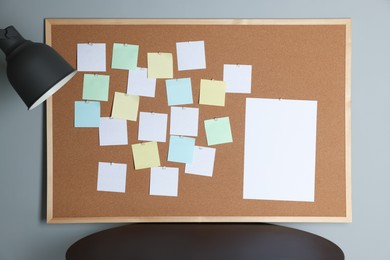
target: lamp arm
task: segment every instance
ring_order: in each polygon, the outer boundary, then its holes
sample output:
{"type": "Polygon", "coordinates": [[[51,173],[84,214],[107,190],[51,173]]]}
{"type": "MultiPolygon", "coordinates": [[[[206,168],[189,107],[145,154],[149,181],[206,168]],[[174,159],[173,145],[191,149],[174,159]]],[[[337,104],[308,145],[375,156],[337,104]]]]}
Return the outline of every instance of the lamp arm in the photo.
{"type": "Polygon", "coordinates": [[[6,30],[4,29],[0,29],[0,40],[5,39],[6,39],[6,30]]]}
{"type": "Polygon", "coordinates": [[[9,39],[19,36],[19,34],[13,26],[8,26],[8,27],[4,29],[0,29],[0,40],[9,39]]]}
{"type": "Polygon", "coordinates": [[[13,26],[8,26],[8,27],[4,29],[0,29],[0,49],[7,55],[12,52],[13,48],[14,49],[21,44],[26,41],[18,32],[13,26]]]}

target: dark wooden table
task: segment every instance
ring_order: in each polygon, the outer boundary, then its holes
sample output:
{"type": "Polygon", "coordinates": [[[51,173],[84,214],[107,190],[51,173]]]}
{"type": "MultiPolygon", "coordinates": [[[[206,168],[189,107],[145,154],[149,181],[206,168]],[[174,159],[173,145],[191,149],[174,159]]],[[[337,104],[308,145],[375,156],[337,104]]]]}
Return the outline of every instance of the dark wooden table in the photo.
{"type": "Polygon", "coordinates": [[[235,260],[257,259],[272,260],[341,260],[345,258],[342,251],[337,245],[326,239],[310,233],[290,228],[268,224],[201,224],[193,223],[191,224],[133,224],[101,231],[81,239],[73,244],[66,253],[66,260],[99,260],[108,259],[112,260],[131,259],[157,259],[206,260],[210,259],[235,260]]]}

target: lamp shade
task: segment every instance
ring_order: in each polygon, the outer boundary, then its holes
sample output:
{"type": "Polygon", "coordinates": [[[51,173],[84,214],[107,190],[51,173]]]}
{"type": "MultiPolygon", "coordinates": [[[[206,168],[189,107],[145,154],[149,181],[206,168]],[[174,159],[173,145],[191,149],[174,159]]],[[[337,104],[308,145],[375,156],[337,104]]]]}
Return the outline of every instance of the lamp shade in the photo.
{"type": "Polygon", "coordinates": [[[0,38],[0,47],[6,55],[7,65],[7,73],[8,79],[11,84],[27,106],[29,110],[34,108],[43,102],[52,95],[70,80],[77,72],[73,67],[53,49],[49,46],[41,43],[35,43],[24,39],[16,30],[12,25],[1,31],[0,38]]]}

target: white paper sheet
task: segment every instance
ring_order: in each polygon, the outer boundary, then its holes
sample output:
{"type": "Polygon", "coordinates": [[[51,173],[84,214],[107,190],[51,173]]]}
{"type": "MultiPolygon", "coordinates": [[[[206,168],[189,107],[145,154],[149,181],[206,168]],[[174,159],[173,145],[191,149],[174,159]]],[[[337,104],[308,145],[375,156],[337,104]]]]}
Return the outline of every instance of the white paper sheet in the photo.
{"type": "Polygon", "coordinates": [[[252,65],[230,64],[224,64],[223,80],[226,82],[226,93],[251,93],[252,68],[252,65]]]}
{"type": "Polygon", "coordinates": [[[178,168],[170,167],[151,167],[150,188],[150,195],[167,196],[178,196],[178,188],[179,170],[178,168]]]}
{"type": "Polygon", "coordinates": [[[198,136],[198,128],[199,110],[198,108],[180,107],[171,107],[170,126],[170,135],[189,136],[198,136]]]}
{"type": "Polygon", "coordinates": [[[97,189],[98,191],[121,192],[125,192],[126,184],[126,172],[127,166],[126,164],[99,162],[98,167],[98,176],[97,189]]]}
{"type": "Polygon", "coordinates": [[[195,146],[194,152],[193,155],[192,163],[188,164],[185,165],[185,173],[207,176],[212,177],[214,165],[216,148],[195,146]]]}
{"type": "Polygon", "coordinates": [[[178,70],[180,71],[187,70],[204,69],[206,68],[205,47],[204,41],[192,41],[190,42],[177,42],[176,45],[177,52],[178,70]]]}
{"type": "Polygon", "coordinates": [[[106,43],[78,43],[77,46],[77,70],[81,71],[106,72],[106,43]]]}
{"type": "Polygon", "coordinates": [[[167,114],[144,112],[140,112],[139,123],[138,140],[147,141],[166,142],[167,124],[167,120],[168,116],[167,114]]]}
{"type": "Polygon", "coordinates": [[[147,77],[148,69],[146,68],[138,68],[134,70],[130,70],[128,75],[127,94],[150,97],[155,97],[156,83],[156,79],[154,78],[149,78],[147,77]]]}
{"type": "Polygon", "coordinates": [[[128,143],[127,125],[127,121],[124,119],[117,119],[106,117],[101,117],[100,119],[99,136],[100,145],[102,146],[113,145],[127,145],[128,143]]]}
{"type": "Polygon", "coordinates": [[[304,201],[313,202],[315,191],[315,169],[316,145],[317,101],[250,98],[246,99],[245,143],[244,160],[244,180],[243,195],[244,199],[282,200],[291,201],[304,201]]]}

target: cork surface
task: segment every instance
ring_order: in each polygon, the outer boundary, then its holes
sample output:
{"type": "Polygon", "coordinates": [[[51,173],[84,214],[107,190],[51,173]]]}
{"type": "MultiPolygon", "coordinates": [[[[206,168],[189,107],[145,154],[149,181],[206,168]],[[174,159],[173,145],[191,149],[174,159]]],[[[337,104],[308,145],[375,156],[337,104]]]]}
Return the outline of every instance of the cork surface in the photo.
{"type": "MultiPolygon", "coordinates": [[[[83,72],[79,72],[70,82],[53,96],[48,109],[51,115],[48,132],[53,133],[49,141],[48,158],[53,167],[49,171],[49,208],[53,219],[90,218],[140,218],[145,221],[152,217],[188,217],[321,217],[346,217],[348,196],[347,151],[349,127],[346,122],[347,80],[350,72],[346,71],[348,39],[346,24],[263,24],[238,25],[220,24],[127,24],[54,24],[49,27],[51,45],[76,69],[77,43],[106,43],[107,59],[107,72],[98,74],[110,75],[110,89],[108,102],[101,102],[101,117],[110,116],[114,92],[126,92],[128,71],[111,69],[112,43],[126,43],[140,45],[138,67],[147,67],[147,52],[173,52],[174,78],[191,77],[194,103],[186,106],[199,108],[199,134],[196,138],[196,145],[207,146],[203,121],[207,119],[229,116],[232,129],[233,143],[217,145],[213,177],[198,176],[184,173],[184,164],[167,162],[168,142],[158,144],[162,166],[179,167],[179,186],[178,197],[149,196],[149,185],[150,169],[134,170],[131,144],[138,143],[138,122],[128,121],[129,146],[99,146],[98,128],[74,128],[74,102],[82,99],[83,72]],[[252,200],[243,200],[243,177],[245,129],[245,101],[247,97],[318,100],[315,188],[315,202],[299,202],[252,200]],[[225,107],[198,105],[200,79],[210,79],[223,80],[223,64],[252,64],[252,94],[226,94],[225,107]],[[127,163],[126,193],[97,192],[98,162],[127,163]],[[176,42],[193,41],[204,40],[206,52],[206,70],[177,71],[176,42]]],[[[156,98],[141,97],[139,111],[171,114],[167,101],[165,80],[157,79],[156,98]]]]}

